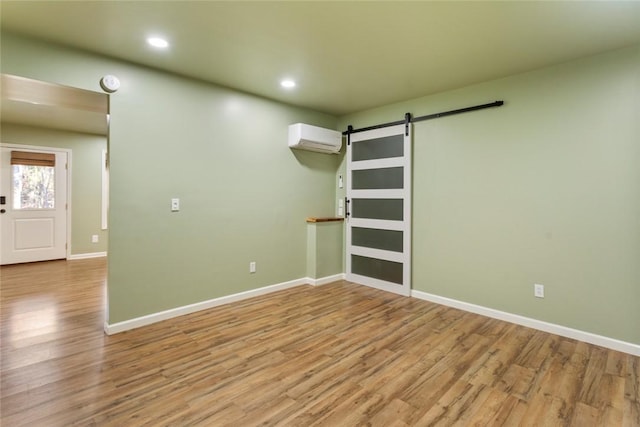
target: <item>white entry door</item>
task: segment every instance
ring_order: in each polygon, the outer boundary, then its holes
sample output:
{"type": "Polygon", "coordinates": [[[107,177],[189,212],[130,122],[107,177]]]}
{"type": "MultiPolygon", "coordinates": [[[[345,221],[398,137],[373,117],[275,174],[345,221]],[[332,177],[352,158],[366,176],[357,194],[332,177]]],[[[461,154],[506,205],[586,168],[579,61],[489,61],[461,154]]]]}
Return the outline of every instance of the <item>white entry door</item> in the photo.
{"type": "Polygon", "coordinates": [[[411,126],[400,125],[355,133],[350,136],[350,143],[347,148],[347,197],[346,276],[349,281],[408,296],[411,288],[411,126]]]}
{"type": "Polygon", "coordinates": [[[67,234],[67,153],[63,151],[45,151],[2,146],[0,150],[0,265],[58,259],[66,258],[67,234]]]}

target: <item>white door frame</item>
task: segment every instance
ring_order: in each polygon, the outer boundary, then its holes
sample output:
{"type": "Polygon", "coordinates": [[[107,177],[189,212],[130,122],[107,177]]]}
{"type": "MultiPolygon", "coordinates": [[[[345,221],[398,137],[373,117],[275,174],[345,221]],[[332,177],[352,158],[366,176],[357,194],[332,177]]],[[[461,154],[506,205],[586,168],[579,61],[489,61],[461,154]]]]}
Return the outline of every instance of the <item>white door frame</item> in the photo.
{"type": "Polygon", "coordinates": [[[347,210],[353,212],[353,199],[364,198],[403,198],[403,221],[373,219],[353,218],[353,213],[347,217],[346,232],[346,279],[353,282],[362,284],[379,289],[409,296],[411,291],[412,261],[411,245],[412,205],[412,125],[401,124],[394,126],[366,131],[350,135],[350,144],[347,148],[347,210]],[[393,167],[403,166],[403,189],[375,189],[361,190],[352,188],[352,171],[357,170],[393,167]],[[384,158],[373,160],[352,161],[352,150],[353,144],[361,141],[403,134],[403,157],[384,158]],[[353,226],[360,227],[399,231],[403,231],[403,253],[385,250],[354,246],[352,244],[352,230],[353,226]],[[401,285],[370,277],[360,275],[352,273],[351,260],[351,254],[383,260],[402,263],[403,279],[401,285]]]}
{"type": "Polygon", "coordinates": [[[66,236],[67,242],[65,254],[66,258],[69,259],[71,255],[71,220],[72,202],[71,192],[72,156],[72,150],[70,149],[55,147],[40,146],[19,144],[5,143],[0,142],[0,147],[14,149],[53,152],[65,152],[67,157],[66,184],[67,199],[66,201],[67,205],[66,214],[66,236]]]}

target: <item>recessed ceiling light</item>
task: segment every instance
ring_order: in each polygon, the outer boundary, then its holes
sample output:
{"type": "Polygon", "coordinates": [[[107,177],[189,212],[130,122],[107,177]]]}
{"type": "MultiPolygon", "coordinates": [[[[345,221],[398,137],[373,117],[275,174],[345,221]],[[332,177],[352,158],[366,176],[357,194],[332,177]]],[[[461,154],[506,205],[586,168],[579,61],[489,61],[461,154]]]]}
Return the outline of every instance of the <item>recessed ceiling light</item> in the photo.
{"type": "Polygon", "coordinates": [[[168,41],[164,39],[157,37],[148,37],[147,40],[148,44],[154,47],[159,48],[167,48],[169,45],[168,41]]]}
{"type": "Polygon", "coordinates": [[[281,81],[281,86],[285,88],[294,88],[296,85],[295,81],[288,79],[286,79],[281,81]]]}

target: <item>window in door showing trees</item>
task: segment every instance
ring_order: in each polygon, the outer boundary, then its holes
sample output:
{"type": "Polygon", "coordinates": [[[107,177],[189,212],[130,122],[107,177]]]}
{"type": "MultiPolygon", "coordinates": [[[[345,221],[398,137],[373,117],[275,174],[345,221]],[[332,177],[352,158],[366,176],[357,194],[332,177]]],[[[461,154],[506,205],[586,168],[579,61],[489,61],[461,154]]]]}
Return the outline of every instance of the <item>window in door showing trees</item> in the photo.
{"type": "Polygon", "coordinates": [[[51,166],[41,166],[18,164],[13,164],[12,169],[13,193],[13,209],[55,209],[55,168],[51,166]]]}

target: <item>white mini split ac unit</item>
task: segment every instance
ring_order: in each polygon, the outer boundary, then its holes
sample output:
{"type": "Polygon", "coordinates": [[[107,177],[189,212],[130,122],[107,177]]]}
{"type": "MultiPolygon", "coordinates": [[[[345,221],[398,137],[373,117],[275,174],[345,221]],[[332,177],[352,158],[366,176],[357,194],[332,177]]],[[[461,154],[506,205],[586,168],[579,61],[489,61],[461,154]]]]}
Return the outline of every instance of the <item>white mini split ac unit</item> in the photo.
{"type": "Polygon", "coordinates": [[[288,144],[290,148],[300,149],[330,154],[336,154],[340,151],[342,144],[342,134],[338,131],[300,123],[289,125],[289,131],[288,144]]]}

